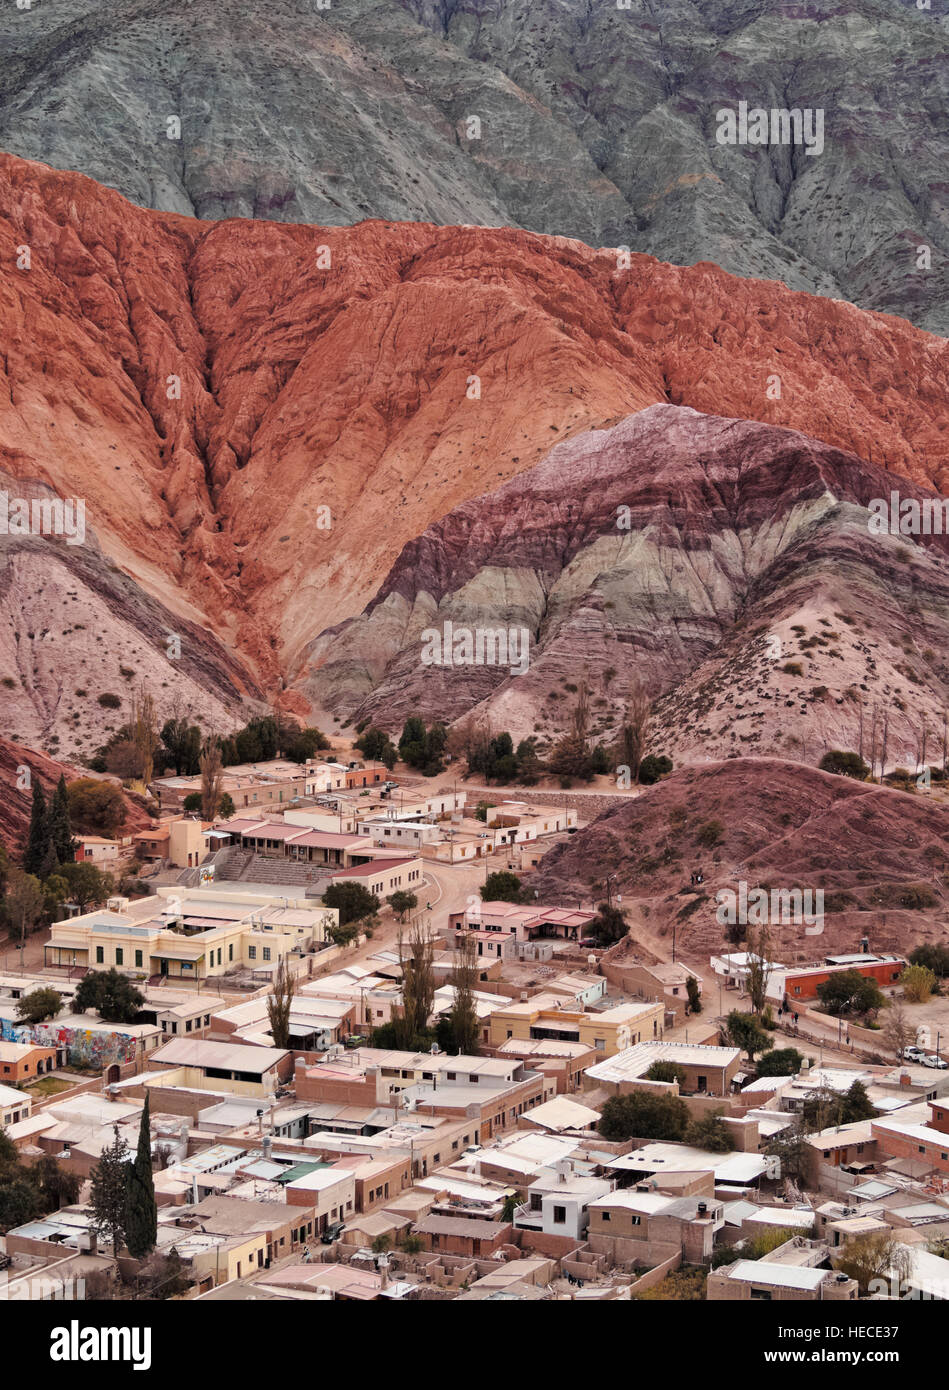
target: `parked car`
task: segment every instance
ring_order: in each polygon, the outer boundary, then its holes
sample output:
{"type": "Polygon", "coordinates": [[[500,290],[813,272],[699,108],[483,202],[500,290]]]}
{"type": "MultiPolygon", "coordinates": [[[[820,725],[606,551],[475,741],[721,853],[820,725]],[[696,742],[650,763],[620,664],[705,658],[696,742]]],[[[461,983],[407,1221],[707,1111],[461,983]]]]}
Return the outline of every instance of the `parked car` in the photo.
{"type": "Polygon", "coordinates": [[[338,1222],[327,1226],[321,1234],[320,1238],[322,1244],[327,1245],[331,1244],[338,1240],[344,1229],[344,1223],[338,1222]]]}
{"type": "Polygon", "coordinates": [[[925,1055],[921,1060],[923,1065],[935,1069],[949,1069],[949,1064],[939,1056],[933,1055],[925,1055]]]}
{"type": "Polygon", "coordinates": [[[902,1054],[904,1060],[911,1060],[922,1061],[927,1055],[924,1050],[914,1045],[910,1045],[903,1049],[902,1054]]]}

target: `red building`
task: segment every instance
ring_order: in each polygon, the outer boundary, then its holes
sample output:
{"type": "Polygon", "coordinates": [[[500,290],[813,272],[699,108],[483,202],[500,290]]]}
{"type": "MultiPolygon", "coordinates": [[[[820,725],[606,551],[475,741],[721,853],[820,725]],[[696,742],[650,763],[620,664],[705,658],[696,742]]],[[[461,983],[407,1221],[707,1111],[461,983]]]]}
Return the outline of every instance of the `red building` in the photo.
{"type": "Polygon", "coordinates": [[[905,959],[894,956],[879,956],[862,953],[857,954],[827,957],[823,965],[796,970],[788,969],[784,976],[784,990],[786,1001],[792,1004],[817,998],[818,986],[831,979],[834,974],[854,970],[863,976],[874,980],[881,989],[895,984],[906,967],[905,959]]]}

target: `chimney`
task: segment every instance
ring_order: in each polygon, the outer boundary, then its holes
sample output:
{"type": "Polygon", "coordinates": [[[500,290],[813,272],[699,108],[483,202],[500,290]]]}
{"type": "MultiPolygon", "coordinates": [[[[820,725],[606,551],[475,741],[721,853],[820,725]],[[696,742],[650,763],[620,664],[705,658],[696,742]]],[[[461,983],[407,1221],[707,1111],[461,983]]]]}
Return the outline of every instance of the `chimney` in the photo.
{"type": "Polygon", "coordinates": [[[269,1160],[272,1155],[272,1139],[270,1135],[265,1135],[262,1141],[262,1156],[265,1160],[269,1160]]]}
{"type": "Polygon", "coordinates": [[[386,1252],[382,1252],[378,1258],[377,1267],[380,1277],[380,1287],[383,1289],[387,1288],[389,1283],[389,1259],[386,1252]]]}

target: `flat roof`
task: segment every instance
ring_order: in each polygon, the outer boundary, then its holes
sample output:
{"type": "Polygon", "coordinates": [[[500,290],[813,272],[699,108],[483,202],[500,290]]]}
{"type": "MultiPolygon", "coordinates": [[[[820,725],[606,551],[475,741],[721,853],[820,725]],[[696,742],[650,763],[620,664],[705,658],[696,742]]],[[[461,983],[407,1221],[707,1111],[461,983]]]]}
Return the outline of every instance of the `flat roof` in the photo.
{"type": "Polygon", "coordinates": [[[709,1046],[676,1042],[644,1041],[586,1069],[585,1074],[593,1079],[616,1082],[641,1078],[654,1061],[667,1061],[686,1065],[724,1068],[740,1057],[740,1050],[735,1047],[709,1046]]]}
{"type": "Polygon", "coordinates": [[[728,1278],[758,1284],[769,1284],[773,1286],[803,1290],[813,1290],[819,1287],[826,1279],[834,1277],[834,1272],[826,1269],[787,1265],[761,1260],[740,1260],[728,1273],[728,1278]]]}
{"type": "Polygon", "coordinates": [[[245,1044],[220,1043],[204,1039],[174,1039],[151,1054],[148,1061],[180,1066],[202,1068],[207,1067],[263,1074],[290,1054],[284,1049],[268,1048],[245,1044]]]}

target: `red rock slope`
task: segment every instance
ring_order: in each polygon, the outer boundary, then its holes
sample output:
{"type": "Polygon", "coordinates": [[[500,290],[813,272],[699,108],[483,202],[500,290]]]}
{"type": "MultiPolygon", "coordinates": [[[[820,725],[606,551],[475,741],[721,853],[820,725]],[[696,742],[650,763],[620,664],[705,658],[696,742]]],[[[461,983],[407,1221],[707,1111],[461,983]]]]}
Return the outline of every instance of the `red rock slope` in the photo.
{"type": "Polygon", "coordinates": [[[84,177],[0,155],[0,467],[87,500],[88,519],[111,558],[166,604],[202,621],[248,656],[271,689],[290,673],[306,642],[366,604],[404,544],[453,507],[536,463],[558,439],[662,401],[793,427],[949,491],[949,345],[898,320],[725,274],[710,264],[678,269],[638,255],[622,270],[615,253],[521,231],[375,222],[333,229],[240,221],[211,224],[140,209],[84,177]]]}
{"type": "MultiPolygon", "coordinates": [[[[18,855],[22,852],[29,827],[32,791],[17,787],[22,767],[28,767],[32,778],[38,778],[49,800],[61,775],[65,775],[67,783],[92,774],[65,763],[58,762],[33,749],[27,748],[0,737],[0,781],[5,789],[0,801],[0,843],[18,855]]],[[[127,814],[123,834],[134,834],[154,824],[138,799],[123,791],[127,814]]]]}

